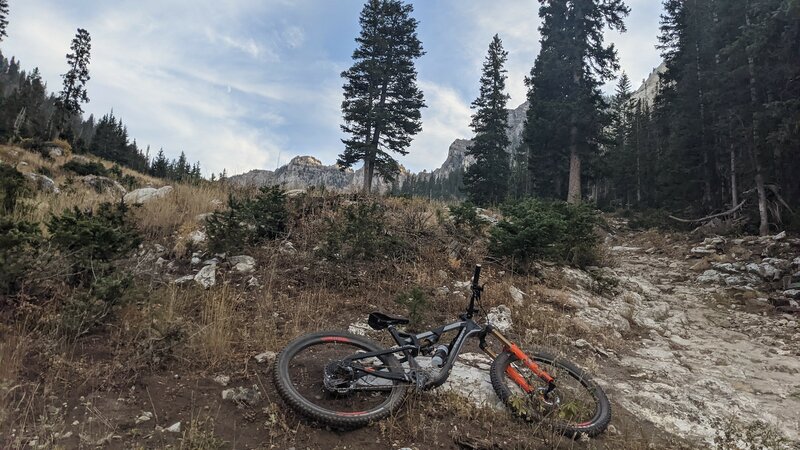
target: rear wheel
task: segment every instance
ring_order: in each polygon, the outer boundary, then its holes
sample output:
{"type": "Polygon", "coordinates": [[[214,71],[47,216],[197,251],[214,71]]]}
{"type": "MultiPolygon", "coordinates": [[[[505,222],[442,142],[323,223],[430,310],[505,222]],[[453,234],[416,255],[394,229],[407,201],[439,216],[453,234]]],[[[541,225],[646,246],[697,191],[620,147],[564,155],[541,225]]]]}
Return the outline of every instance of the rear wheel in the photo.
{"type": "Polygon", "coordinates": [[[611,419],[611,405],[602,389],[584,371],[568,360],[557,357],[547,352],[540,352],[528,355],[543,370],[555,379],[555,389],[545,396],[546,383],[531,372],[529,368],[509,352],[502,352],[494,361],[491,368],[491,379],[493,387],[498,396],[515,415],[533,422],[543,421],[560,433],[575,439],[583,434],[593,437],[605,431],[611,419]],[[507,375],[509,367],[516,369],[533,389],[533,393],[527,393],[507,375]]]}
{"type": "MultiPolygon", "coordinates": [[[[372,376],[362,376],[351,370],[349,365],[339,363],[345,358],[360,353],[383,350],[379,345],[365,338],[341,332],[324,332],[306,335],[292,341],[277,357],[273,377],[278,392],[285,402],[297,411],[308,418],[334,428],[346,429],[360,427],[389,416],[401,403],[407,388],[407,384],[372,376]]],[[[375,371],[402,370],[400,363],[393,355],[382,355],[378,357],[360,360],[359,363],[375,371]]]]}

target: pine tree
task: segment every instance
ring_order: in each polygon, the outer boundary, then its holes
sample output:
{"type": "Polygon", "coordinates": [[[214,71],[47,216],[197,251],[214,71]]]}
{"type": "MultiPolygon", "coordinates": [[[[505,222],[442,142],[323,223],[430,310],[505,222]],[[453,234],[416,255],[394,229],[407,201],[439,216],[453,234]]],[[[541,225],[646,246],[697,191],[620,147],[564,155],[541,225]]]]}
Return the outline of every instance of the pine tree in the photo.
{"type": "Polygon", "coordinates": [[[567,200],[573,203],[581,202],[582,160],[598,151],[607,119],[605,112],[607,105],[600,92],[600,85],[613,77],[613,72],[618,69],[617,55],[614,46],[604,44],[603,32],[606,28],[626,31],[623,19],[630,11],[622,0],[540,0],[542,49],[528,80],[530,109],[529,108],[524,139],[530,153],[529,164],[534,180],[534,190],[546,196],[557,197],[563,195],[562,167],[565,159],[569,161],[568,166],[567,200]]]}
{"type": "Polygon", "coordinates": [[[59,113],[57,120],[57,126],[60,132],[63,125],[71,116],[83,114],[81,104],[89,102],[88,94],[85,87],[90,78],[88,67],[90,59],[91,41],[89,33],[84,29],[79,28],[71,45],[71,53],[66,55],[69,70],[63,76],[63,88],[56,103],[59,113]]]}
{"type": "Polygon", "coordinates": [[[0,42],[8,36],[6,30],[8,25],[8,21],[9,9],[8,0],[0,0],[0,42]]]}
{"type": "Polygon", "coordinates": [[[353,54],[354,65],[341,75],[345,78],[344,93],[345,99],[342,104],[344,123],[341,128],[350,137],[342,140],[346,148],[337,160],[341,168],[349,168],[360,161],[364,161],[364,192],[371,192],[374,172],[388,180],[393,180],[399,170],[399,165],[389,152],[405,155],[413,137],[421,130],[421,108],[425,106],[422,93],[416,83],[417,73],[413,61],[425,54],[416,33],[418,21],[412,17],[413,7],[398,0],[368,0],[360,15],[361,32],[356,41],[359,45],[353,54]]]}
{"type": "Polygon", "coordinates": [[[163,149],[160,149],[152,163],[149,171],[152,176],[159,178],[165,178],[168,176],[169,162],[164,154],[163,149]]]}
{"type": "Polygon", "coordinates": [[[509,156],[506,149],[510,144],[508,136],[508,113],[506,109],[509,96],[505,91],[506,71],[504,67],[508,53],[504,50],[499,36],[495,35],[489,46],[488,54],[483,65],[482,75],[480,79],[480,93],[477,99],[471,103],[476,111],[472,117],[471,127],[475,134],[473,141],[465,154],[475,157],[475,162],[467,169],[464,179],[465,189],[471,201],[476,204],[484,206],[497,203],[505,199],[508,193],[508,182],[510,174],[509,156]]]}

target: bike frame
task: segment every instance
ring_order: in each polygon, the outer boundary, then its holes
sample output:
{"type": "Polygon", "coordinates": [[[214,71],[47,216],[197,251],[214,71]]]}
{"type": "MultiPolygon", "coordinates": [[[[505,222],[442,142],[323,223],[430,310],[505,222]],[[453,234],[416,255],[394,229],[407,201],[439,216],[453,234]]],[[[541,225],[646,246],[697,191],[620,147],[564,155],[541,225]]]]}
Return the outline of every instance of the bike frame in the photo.
{"type": "MultiPolygon", "coordinates": [[[[482,326],[475,322],[472,318],[475,313],[475,302],[479,300],[483,287],[477,284],[480,273],[480,266],[476,266],[472,289],[472,295],[468,309],[460,318],[462,320],[419,334],[410,334],[399,331],[393,326],[386,327],[398,346],[380,351],[358,353],[341,361],[356,372],[357,378],[368,376],[414,384],[421,390],[432,389],[445,383],[467,339],[473,337],[479,337],[481,350],[494,360],[498,355],[487,345],[486,338],[490,334],[502,344],[503,350],[511,353],[534,374],[549,385],[543,389],[545,396],[555,389],[554,379],[542,369],[516,345],[490,324],[482,326]],[[428,379],[428,372],[423,370],[415,358],[419,353],[426,353],[435,346],[443,335],[458,330],[457,334],[448,346],[448,356],[436,377],[428,379]],[[377,370],[373,367],[352,363],[367,359],[401,353],[400,364],[408,362],[408,370],[377,370]]],[[[510,379],[528,394],[532,394],[535,390],[525,378],[513,365],[509,365],[506,371],[510,379]]]]}

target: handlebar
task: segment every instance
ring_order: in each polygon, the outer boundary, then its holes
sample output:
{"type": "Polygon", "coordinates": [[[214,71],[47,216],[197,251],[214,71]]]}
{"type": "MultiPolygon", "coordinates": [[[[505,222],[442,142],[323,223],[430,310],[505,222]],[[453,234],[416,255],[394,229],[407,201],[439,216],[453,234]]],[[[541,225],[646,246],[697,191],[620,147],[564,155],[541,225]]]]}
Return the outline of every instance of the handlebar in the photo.
{"type": "Polygon", "coordinates": [[[480,264],[476,264],[473,277],[472,284],[473,287],[478,287],[479,285],[480,276],[481,270],[481,266],[480,264]]]}

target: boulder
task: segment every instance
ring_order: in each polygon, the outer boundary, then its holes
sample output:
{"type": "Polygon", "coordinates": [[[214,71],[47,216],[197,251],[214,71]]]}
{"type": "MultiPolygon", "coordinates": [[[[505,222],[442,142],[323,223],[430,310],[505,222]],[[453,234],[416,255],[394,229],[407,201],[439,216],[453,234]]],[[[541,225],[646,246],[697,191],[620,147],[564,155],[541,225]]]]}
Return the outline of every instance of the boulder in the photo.
{"type": "Polygon", "coordinates": [[[761,264],[753,263],[747,264],[746,268],[748,272],[759,276],[766,281],[774,281],[779,279],[782,275],[781,270],[770,264],[762,262],[761,264]]]}
{"type": "Polygon", "coordinates": [[[48,177],[40,174],[32,173],[25,173],[24,175],[35,188],[40,191],[58,194],[60,190],[54,181],[48,177]]]}
{"type": "Polygon", "coordinates": [[[775,241],[779,241],[784,240],[787,236],[787,235],[786,231],[782,231],[782,232],[778,234],[773,236],[772,239],[775,241]]]}
{"type": "Polygon", "coordinates": [[[204,288],[208,289],[216,284],[216,265],[211,264],[203,267],[194,277],[194,281],[204,288]]]}
{"type": "Polygon", "coordinates": [[[88,175],[81,177],[83,183],[99,193],[107,193],[115,195],[124,195],[128,192],[123,186],[116,181],[106,177],[94,175],[88,175]]]}
{"type": "Polygon", "coordinates": [[[127,204],[143,204],[153,200],[163,198],[173,191],[173,186],[165,186],[157,189],[150,187],[142,188],[132,191],[124,196],[123,201],[127,204]]]}
{"type": "Polygon", "coordinates": [[[238,256],[233,256],[228,258],[228,262],[232,265],[234,270],[241,273],[249,273],[255,270],[256,261],[253,257],[245,255],[238,256]]]}
{"type": "Polygon", "coordinates": [[[800,300],[800,290],[796,289],[791,289],[783,292],[783,295],[792,299],[799,300],[800,300]]]}
{"type": "Polygon", "coordinates": [[[285,195],[289,198],[296,198],[302,196],[306,194],[306,190],[304,189],[292,189],[287,191],[286,191],[285,195]]]}

